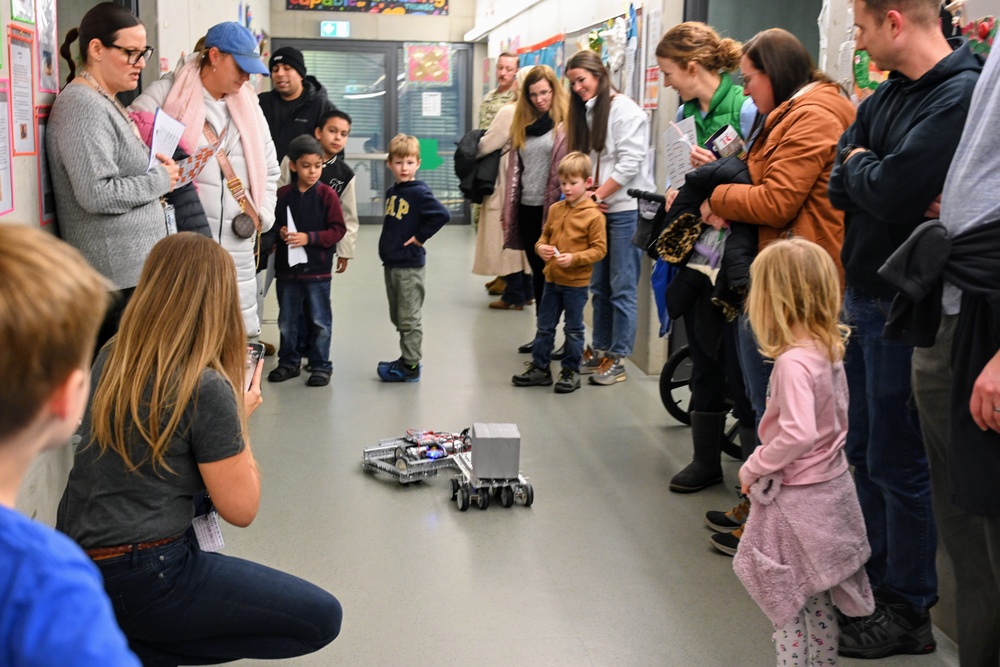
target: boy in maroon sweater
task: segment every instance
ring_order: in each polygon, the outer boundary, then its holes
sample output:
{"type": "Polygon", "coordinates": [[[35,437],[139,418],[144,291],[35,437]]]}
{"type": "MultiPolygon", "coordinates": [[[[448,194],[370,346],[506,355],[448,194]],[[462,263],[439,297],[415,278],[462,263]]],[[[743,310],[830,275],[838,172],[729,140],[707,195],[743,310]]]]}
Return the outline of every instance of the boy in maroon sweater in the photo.
{"type": "Polygon", "coordinates": [[[346,229],[339,200],[333,189],[319,181],[323,167],[323,150],[314,137],[303,135],[292,140],[288,152],[290,167],[298,176],[292,183],[278,190],[275,225],[262,241],[261,253],[276,244],[275,259],[280,334],[279,365],[267,375],[270,382],[280,382],[299,376],[302,354],[299,350],[300,318],[305,317],[309,325],[306,354],[311,372],[307,386],[327,386],[332,370],[330,355],[332,324],[330,284],[336,245],[345,235],[346,229]]]}

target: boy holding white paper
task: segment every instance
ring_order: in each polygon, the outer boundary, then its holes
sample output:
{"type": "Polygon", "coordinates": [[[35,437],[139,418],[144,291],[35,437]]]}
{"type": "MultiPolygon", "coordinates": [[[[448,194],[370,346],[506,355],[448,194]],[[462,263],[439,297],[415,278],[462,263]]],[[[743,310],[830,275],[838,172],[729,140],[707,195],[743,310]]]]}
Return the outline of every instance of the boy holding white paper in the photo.
{"type": "Polygon", "coordinates": [[[279,366],[269,373],[268,381],[281,382],[300,375],[301,354],[299,350],[300,320],[304,313],[309,326],[306,354],[311,372],[307,386],[327,386],[332,370],[330,355],[332,324],[330,285],[336,244],[345,236],[346,228],[339,200],[333,189],[319,181],[323,167],[323,151],[316,139],[306,134],[293,139],[288,149],[289,167],[298,175],[294,181],[278,190],[275,226],[262,237],[261,252],[265,252],[274,244],[280,333],[279,366]]]}

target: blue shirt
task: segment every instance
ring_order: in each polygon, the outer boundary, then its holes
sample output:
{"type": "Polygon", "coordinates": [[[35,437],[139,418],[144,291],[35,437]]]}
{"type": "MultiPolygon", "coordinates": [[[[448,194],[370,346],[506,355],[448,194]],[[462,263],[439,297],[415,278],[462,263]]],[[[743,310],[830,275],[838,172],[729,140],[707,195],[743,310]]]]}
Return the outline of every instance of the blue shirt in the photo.
{"type": "Polygon", "coordinates": [[[65,535],[31,520],[9,508],[0,506],[0,665],[27,667],[55,666],[62,667],[140,667],[140,662],[129,649],[126,638],[118,627],[98,569],[79,547],[65,535]]]}

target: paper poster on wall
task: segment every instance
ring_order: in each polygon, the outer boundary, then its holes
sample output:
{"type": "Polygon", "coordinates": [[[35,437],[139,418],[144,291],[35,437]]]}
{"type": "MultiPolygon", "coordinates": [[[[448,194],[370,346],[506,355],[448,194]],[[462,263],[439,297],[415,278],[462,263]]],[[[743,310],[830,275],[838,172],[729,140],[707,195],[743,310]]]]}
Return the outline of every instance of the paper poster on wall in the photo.
{"type": "Polygon", "coordinates": [[[32,49],[34,36],[32,31],[26,29],[11,27],[8,35],[9,41],[9,56],[11,76],[10,87],[10,121],[13,132],[13,155],[32,155],[36,152],[34,106],[33,65],[32,49]]]}
{"type": "Polygon", "coordinates": [[[38,39],[38,68],[39,74],[38,87],[41,92],[58,93],[59,80],[58,61],[58,30],[56,18],[56,0],[37,0],[36,9],[36,27],[38,39]]]}
{"type": "Polygon", "coordinates": [[[407,80],[410,82],[433,85],[450,86],[452,81],[451,52],[450,45],[443,43],[417,44],[412,43],[405,44],[407,80]]]}
{"type": "Polygon", "coordinates": [[[427,117],[440,117],[442,110],[442,97],[440,92],[422,92],[422,116],[427,117]]]}
{"type": "Polygon", "coordinates": [[[0,216],[12,211],[14,207],[12,176],[12,160],[10,136],[9,105],[10,85],[8,80],[1,80],[0,85],[0,216]]]}
{"type": "Polygon", "coordinates": [[[11,0],[11,14],[12,20],[30,24],[35,24],[35,0],[11,0]]]}
{"type": "Polygon", "coordinates": [[[648,67],[645,71],[645,79],[643,92],[642,105],[643,109],[649,110],[658,108],[658,97],[660,85],[659,80],[660,71],[658,67],[648,67]]]}
{"type": "Polygon", "coordinates": [[[547,65],[554,70],[558,78],[562,78],[565,60],[564,55],[564,35],[560,34],[542,42],[519,49],[518,53],[521,67],[540,65],[547,65]]]}
{"type": "Polygon", "coordinates": [[[54,193],[48,168],[47,155],[45,144],[45,134],[51,105],[38,106],[36,118],[37,122],[37,134],[39,143],[38,150],[39,213],[39,224],[43,226],[53,223],[55,219],[54,193]]]}

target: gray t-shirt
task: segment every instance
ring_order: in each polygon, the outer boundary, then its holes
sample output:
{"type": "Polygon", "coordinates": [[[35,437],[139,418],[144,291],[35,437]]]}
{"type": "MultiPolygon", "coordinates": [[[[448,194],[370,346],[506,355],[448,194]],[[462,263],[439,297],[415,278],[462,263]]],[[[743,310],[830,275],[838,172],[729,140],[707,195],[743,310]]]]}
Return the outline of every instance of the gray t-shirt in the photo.
{"type": "Polygon", "coordinates": [[[549,178],[554,138],[554,133],[550,131],[540,136],[525,136],[525,145],[519,151],[523,166],[523,170],[521,178],[521,194],[520,203],[527,206],[542,206],[545,200],[546,188],[549,178]]]}
{"type": "MultiPolygon", "coordinates": [[[[158,468],[155,472],[148,461],[136,471],[128,471],[121,457],[109,449],[103,456],[96,442],[91,445],[91,411],[89,405],[78,433],[83,436],[75,454],[75,463],[59,507],[57,527],[86,549],[152,541],[180,535],[189,527],[194,515],[193,497],[206,489],[197,464],[218,461],[236,455],[244,449],[244,441],[231,385],[216,371],[206,369],[202,374],[196,398],[186,405],[180,424],[168,447],[165,460],[173,472],[158,468]]],[[[108,354],[107,347],[95,361],[91,378],[91,396],[96,389],[108,354]]],[[[146,442],[137,436],[131,444],[132,461],[139,461],[148,450],[146,442]]]]}
{"type": "MultiPolygon", "coordinates": [[[[1000,171],[1000,134],[997,130],[1000,119],[1000,59],[994,57],[987,60],[976,86],[970,105],[968,117],[961,139],[952,161],[943,189],[940,219],[952,236],[1000,218],[1000,199],[996,196],[1000,171]]],[[[946,283],[943,298],[944,313],[957,314],[960,308],[961,292],[954,286],[946,283]]]]}

